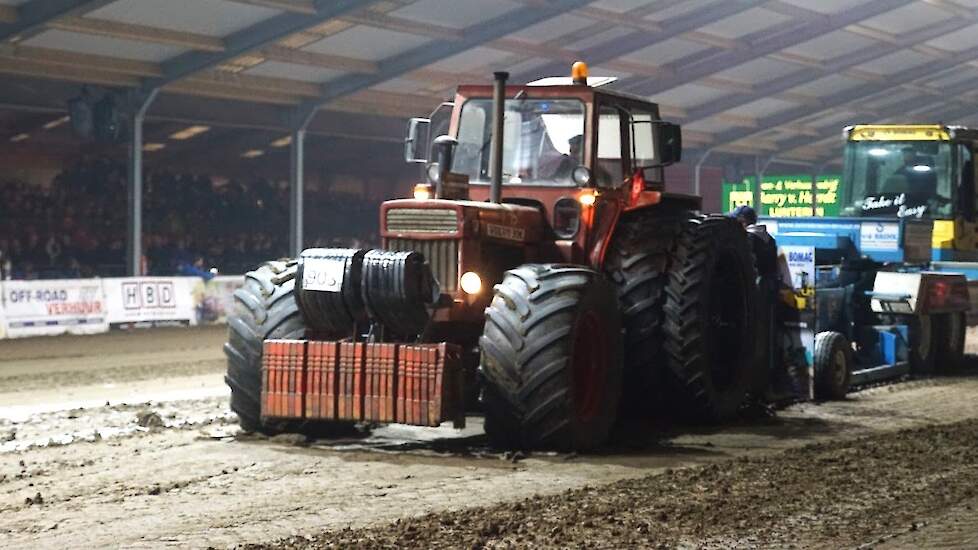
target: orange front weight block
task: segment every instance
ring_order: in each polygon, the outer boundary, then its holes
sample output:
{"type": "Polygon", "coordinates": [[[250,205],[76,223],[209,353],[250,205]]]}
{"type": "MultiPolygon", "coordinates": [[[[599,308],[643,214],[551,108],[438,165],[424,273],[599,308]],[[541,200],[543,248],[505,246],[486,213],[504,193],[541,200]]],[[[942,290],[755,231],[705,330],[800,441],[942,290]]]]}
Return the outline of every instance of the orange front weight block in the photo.
{"type": "Polygon", "coordinates": [[[269,340],[264,343],[261,406],[262,417],[284,419],[368,421],[426,426],[437,426],[450,419],[458,429],[464,426],[464,380],[459,347],[452,344],[402,344],[291,340],[269,340]]]}

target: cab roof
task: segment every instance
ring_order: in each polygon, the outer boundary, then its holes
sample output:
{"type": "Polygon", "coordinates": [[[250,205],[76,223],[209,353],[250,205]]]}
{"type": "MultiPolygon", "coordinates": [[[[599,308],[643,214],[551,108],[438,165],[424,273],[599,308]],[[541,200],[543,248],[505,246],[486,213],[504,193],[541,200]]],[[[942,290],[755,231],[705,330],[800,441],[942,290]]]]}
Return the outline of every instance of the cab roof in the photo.
{"type": "MultiPolygon", "coordinates": [[[[601,96],[626,100],[628,102],[641,104],[647,107],[658,116],[659,110],[658,104],[643,97],[603,87],[599,88],[587,85],[575,84],[540,85],[530,84],[506,85],[505,94],[507,98],[513,98],[517,93],[524,92],[528,97],[547,98],[561,98],[576,97],[588,103],[601,96]]],[[[492,98],[493,85],[460,85],[457,90],[458,95],[468,98],[492,98]]]]}
{"type": "Polygon", "coordinates": [[[954,125],[932,124],[866,124],[849,126],[844,129],[844,136],[847,141],[969,141],[978,142],[978,129],[954,125]]]}

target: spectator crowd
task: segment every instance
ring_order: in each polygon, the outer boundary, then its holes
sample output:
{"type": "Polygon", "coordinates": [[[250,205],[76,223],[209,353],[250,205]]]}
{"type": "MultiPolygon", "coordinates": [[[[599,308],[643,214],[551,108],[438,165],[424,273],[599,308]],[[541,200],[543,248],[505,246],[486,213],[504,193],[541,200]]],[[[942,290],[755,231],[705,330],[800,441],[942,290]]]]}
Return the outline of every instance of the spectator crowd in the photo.
{"type": "MultiPolygon", "coordinates": [[[[196,274],[214,269],[223,273],[244,273],[264,260],[285,256],[288,248],[288,190],[286,182],[273,182],[259,178],[245,182],[199,174],[179,174],[149,171],[144,177],[143,242],[145,268],[150,275],[196,274]]],[[[57,175],[48,188],[5,179],[0,173],[0,268],[7,278],[24,279],[125,275],[127,220],[127,187],[125,165],[103,159],[84,159],[57,175]]],[[[334,194],[326,190],[307,190],[304,198],[306,246],[374,246],[378,245],[378,203],[354,196],[334,194]]]]}

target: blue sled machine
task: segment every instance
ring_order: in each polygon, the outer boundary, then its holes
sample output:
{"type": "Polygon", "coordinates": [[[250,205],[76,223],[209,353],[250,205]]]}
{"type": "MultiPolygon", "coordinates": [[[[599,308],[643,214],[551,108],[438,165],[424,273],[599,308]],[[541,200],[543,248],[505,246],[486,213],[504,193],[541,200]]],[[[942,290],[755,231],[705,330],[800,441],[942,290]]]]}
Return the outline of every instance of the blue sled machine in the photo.
{"type": "Polygon", "coordinates": [[[833,399],[842,397],[852,388],[912,374],[928,374],[953,368],[962,361],[969,296],[965,275],[929,271],[933,220],[883,217],[819,218],[762,219],[752,230],[766,308],[761,314],[769,328],[765,336],[769,360],[768,395],[770,400],[793,399],[833,399]],[[769,236],[776,239],[777,253],[769,236]]]}

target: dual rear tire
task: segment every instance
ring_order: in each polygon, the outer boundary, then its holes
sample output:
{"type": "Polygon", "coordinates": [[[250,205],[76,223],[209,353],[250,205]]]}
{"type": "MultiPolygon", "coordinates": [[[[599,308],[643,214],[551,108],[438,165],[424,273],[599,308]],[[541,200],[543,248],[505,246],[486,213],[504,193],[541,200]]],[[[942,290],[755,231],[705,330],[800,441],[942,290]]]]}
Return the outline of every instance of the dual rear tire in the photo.
{"type": "Polygon", "coordinates": [[[746,400],[756,367],[754,314],[757,296],[753,258],[745,232],[735,221],[719,217],[674,220],[672,241],[647,252],[640,250],[609,260],[612,278],[580,266],[550,265],[526,265],[508,272],[486,311],[486,327],[480,342],[486,431],[495,447],[585,451],[608,441],[622,397],[622,385],[645,387],[648,380],[662,380],[669,388],[644,397],[648,400],[668,394],[674,398],[675,415],[713,422],[733,417],[746,400]]]}

